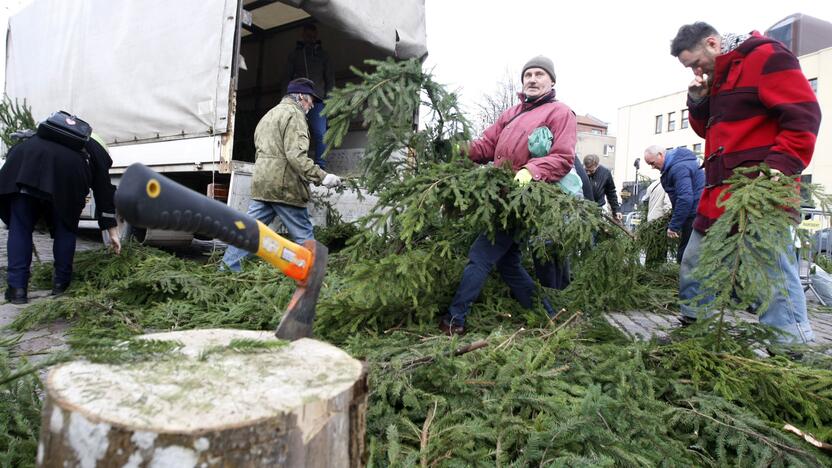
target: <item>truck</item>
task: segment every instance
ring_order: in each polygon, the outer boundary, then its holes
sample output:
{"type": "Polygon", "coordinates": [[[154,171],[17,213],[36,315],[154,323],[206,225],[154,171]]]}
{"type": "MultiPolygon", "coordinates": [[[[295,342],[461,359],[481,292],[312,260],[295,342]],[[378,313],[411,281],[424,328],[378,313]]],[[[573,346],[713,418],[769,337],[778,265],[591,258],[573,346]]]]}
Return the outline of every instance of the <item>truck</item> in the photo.
{"type": "MultiPolygon", "coordinates": [[[[35,0],[8,20],[5,91],[10,98],[28,102],[37,122],[57,110],[65,110],[86,120],[107,143],[114,163],[111,172],[114,183],[130,164],[140,162],[189,187],[245,212],[249,199],[248,190],[255,152],[252,135],[259,120],[285,93],[287,59],[299,39],[304,24],[315,23],[332,67],[336,87],[355,79],[350,67],[365,69],[366,59],[423,59],[427,56],[424,0],[348,0],[89,0],[68,2],[64,0],[35,0]]],[[[356,123],[340,148],[330,149],[327,171],[346,176],[354,171],[366,145],[366,131],[356,123]]],[[[357,196],[344,195],[335,203],[347,220],[361,214],[357,196]]],[[[174,242],[181,239],[175,234],[156,233],[161,242],[169,235],[174,242]]],[[[85,215],[94,213],[89,203],[85,215]]]]}

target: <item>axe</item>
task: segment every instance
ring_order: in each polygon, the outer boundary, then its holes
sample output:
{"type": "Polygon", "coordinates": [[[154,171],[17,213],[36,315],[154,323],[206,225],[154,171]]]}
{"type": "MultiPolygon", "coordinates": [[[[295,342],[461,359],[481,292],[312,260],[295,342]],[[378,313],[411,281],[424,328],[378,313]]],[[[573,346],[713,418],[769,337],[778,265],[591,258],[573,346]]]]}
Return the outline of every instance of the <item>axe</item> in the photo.
{"type": "Polygon", "coordinates": [[[119,213],[128,222],[138,227],[191,232],[220,240],[253,253],[276,267],[297,282],[297,288],[276,331],[277,338],[292,340],[311,336],[317,301],[325,274],[328,248],[314,240],[308,240],[301,246],[282,237],[261,222],[222,203],[202,195],[161,175],[140,163],[133,163],[124,173],[115,194],[115,204],[119,213]]]}

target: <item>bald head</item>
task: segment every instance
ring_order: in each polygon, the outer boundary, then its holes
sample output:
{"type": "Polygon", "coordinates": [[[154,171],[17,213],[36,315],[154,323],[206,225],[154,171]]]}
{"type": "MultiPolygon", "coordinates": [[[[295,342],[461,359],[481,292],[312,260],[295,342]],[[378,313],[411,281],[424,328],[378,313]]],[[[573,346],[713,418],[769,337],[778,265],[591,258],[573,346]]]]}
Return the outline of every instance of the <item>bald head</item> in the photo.
{"type": "Polygon", "coordinates": [[[665,150],[657,145],[651,145],[644,150],[644,161],[649,165],[655,169],[660,171],[662,170],[665,158],[665,150]]]}

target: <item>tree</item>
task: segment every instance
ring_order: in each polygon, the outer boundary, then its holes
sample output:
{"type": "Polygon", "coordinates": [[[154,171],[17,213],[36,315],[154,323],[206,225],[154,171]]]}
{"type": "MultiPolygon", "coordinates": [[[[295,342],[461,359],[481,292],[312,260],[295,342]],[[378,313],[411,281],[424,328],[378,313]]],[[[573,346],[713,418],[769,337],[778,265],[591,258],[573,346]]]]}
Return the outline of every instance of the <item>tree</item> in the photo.
{"type": "Polygon", "coordinates": [[[497,120],[500,115],[506,110],[512,106],[518,103],[518,94],[521,90],[519,86],[516,74],[512,74],[510,70],[506,67],[502,78],[496,82],[493,94],[483,94],[481,102],[477,103],[476,108],[476,116],[473,125],[477,134],[480,134],[497,120]]]}

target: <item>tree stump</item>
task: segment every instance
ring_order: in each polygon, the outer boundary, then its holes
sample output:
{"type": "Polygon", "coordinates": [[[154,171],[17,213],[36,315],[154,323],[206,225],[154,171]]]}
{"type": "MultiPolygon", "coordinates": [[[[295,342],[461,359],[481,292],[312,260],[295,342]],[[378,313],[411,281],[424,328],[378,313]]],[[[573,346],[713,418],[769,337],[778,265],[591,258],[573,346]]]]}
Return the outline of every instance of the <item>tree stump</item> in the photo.
{"type": "Polygon", "coordinates": [[[336,347],[311,339],[296,340],[281,348],[244,353],[225,350],[206,354],[205,350],[229,345],[232,339],[275,340],[273,333],[236,330],[193,330],[143,336],[148,339],[179,341],[183,345],[172,358],[121,365],[94,364],[83,360],[57,366],[48,374],[37,463],[41,467],[172,467],[361,466],[365,460],[365,416],[367,401],[367,377],[364,365],[336,347]]]}

